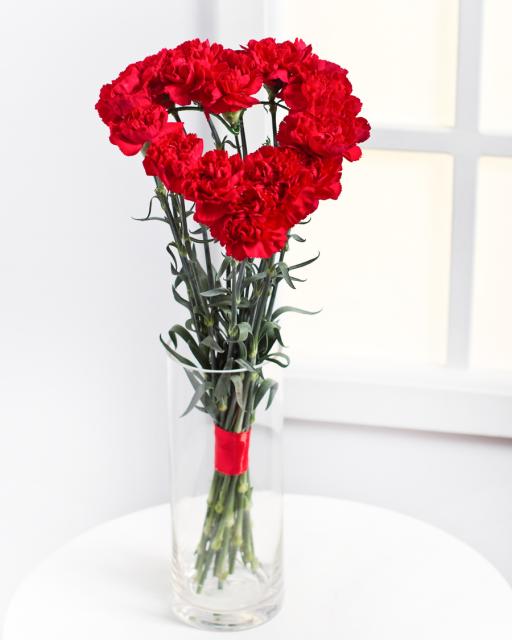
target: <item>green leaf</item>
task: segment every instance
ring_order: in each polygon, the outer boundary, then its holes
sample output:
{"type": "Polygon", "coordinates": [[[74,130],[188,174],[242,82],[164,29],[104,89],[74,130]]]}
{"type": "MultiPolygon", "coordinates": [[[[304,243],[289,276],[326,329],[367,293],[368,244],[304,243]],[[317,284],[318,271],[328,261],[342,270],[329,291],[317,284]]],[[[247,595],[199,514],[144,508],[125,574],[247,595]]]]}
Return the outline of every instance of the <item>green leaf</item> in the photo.
{"type": "Polygon", "coordinates": [[[290,359],[288,355],[279,352],[275,352],[267,355],[265,359],[270,362],[274,363],[283,368],[286,368],[290,363],[290,359]]]}
{"type": "Polygon", "coordinates": [[[267,378],[262,381],[255,394],[254,401],[254,408],[256,408],[263,398],[268,391],[269,397],[267,401],[266,409],[269,408],[276,393],[279,385],[276,381],[270,378],[267,378]]]}
{"type": "Polygon", "coordinates": [[[183,417],[189,413],[195,406],[200,400],[205,393],[208,387],[208,383],[204,382],[199,384],[195,390],[191,400],[189,404],[185,410],[180,417],[183,417]]]}
{"type": "Polygon", "coordinates": [[[207,336],[202,340],[200,344],[205,346],[213,350],[218,353],[223,353],[224,349],[220,346],[213,336],[207,336]]]}
{"type": "Polygon", "coordinates": [[[302,237],[297,234],[290,234],[289,238],[296,240],[298,242],[302,243],[306,241],[305,238],[302,237]]]}
{"type": "Polygon", "coordinates": [[[252,333],[252,327],[250,323],[246,322],[242,322],[236,325],[237,333],[237,341],[243,342],[247,339],[248,335],[252,333]]]}
{"type": "Polygon", "coordinates": [[[288,270],[291,270],[303,267],[308,265],[316,261],[320,256],[320,252],[318,252],[316,256],[301,263],[288,267],[288,270]]]}
{"type": "Polygon", "coordinates": [[[219,377],[216,384],[214,391],[214,396],[216,400],[220,400],[227,397],[228,395],[230,383],[230,378],[231,374],[227,373],[222,373],[219,377]]]}
{"type": "Polygon", "coordinates": [[[159,337],[160,341],[168,352],[172,355],[180,362],[185,365],[192,366],[190,367],[195,367],[194,363],[182,356],[176,351],[169,346],[162,337],[161,334],[159,337]]]}
{"type": "Polygon", "coordinates": [[[186,374],[194,389],[195,390],[198,386],[204,382],[204,378],[203,377],[198,371],[194,370],[189,370],[189,369],[185,367],[184,369],[185,373],[186,374]]]}
{"type": "Polygon", "coordinates": [[[289,274],[289,271],[287,266],[284,262],[280,262],[277,266],[278,271],[280,272],[282,276],[285,281],[290,287],[294,289],[296,288],[289,274]]]}
{"type": "Polygon", "coordinates": [[[173,285],[171,286],[174,299],[180,304],[182,305],[190,311],[192,310],[192,308],[189,301],[185,298],[178,292],[176,287],[173,285]]]}
{"type": "Polygon", "coordinates": [[[241,375],[236,374],[231,376],[231,382],[234,386],[237,404],[238,404],[240,408],[244,409],[243,400],[243,380],[241,375]]]}
{"type": "Polygon", "coordinates": [[[221,295],[229,295],[230,292],[225,288],[221,287],[220,288],[216,288],[204,291],[200,293],[201,296],[206,297],[213,297],[221,295]]]}
{"type": "Polygon", "coordinates": [[[214,242],[216,241],[212,238],[206,239],[207,240],[196,238],[190,237],[190,239],[193,243],[202,244],[209,244],[214,242]]]}
{"type": "Polygon", "coordinates": [[[237,342],[238,347],[239,351],[239,358],[244,360],[247,359],[247,350],[246,346],[244,342],[237,342]]]}
{"type": "Polygon", "coordinates": [[[178,269],[178,264],[177,259],[171,247],[175,246],[175,243],[169,243],[166,247],[166,251],[168,252],[173,262],[172,268],[173,266],[176,272],[178,269]]]}
{"type": "Polygon", "coordinates": [[[175,343],[173,336],[177,335],[182,338],[200,365],[204,368],[208,368],[209,364],[208,358],[206,352],[201,349],[193,337],[187,329],[181,325],[175,324],[169,331],[169,335],[175,343]]]}
{"type": "Polygon", "coordinates": [[[256,274],[249,277],[246,281],[248,283],[257,282],[255,281],[261,280],[267,277],[267,273],[266,272],[262,272],[260,273],[256,273],[256,274]]]}
{"type": "Polygon", "coordinates": [[[259,373],[259,369],[257,368],[244,358],[238,358],[234,361],[242,367],[242,368],[247,369],[252,372],[259,373]]]}
{"type": "Polygon", "coordinates": [[[274,311],[272,315],[272,320],[274,320],[278,317],[284,313],[291,312],[308,315],[314,315],[320,313],[321,309],[316,311],[310,311],[291,306],[283,306],[274,311]]]}
{"type": "Polygon", "coordinates": [[[228,266],[231,262],[231,258],[227,257],[225,258],[224,258],[220,266],[217,276],[219,280],[226,270],[228,266]]]}
{"type": "Polygon", "coordinates": [[[145,218],[138,218],[132,217],[133,220],[140,221],[158,221],[163,222],[167,224],[169,224],[169,221],[165,218],[157,217],[153,216],[155,217],[145,218]]]}
{"type": "MultiPolygon", "coordinates": [[[[153,200],[156,199],[158,200],[158,197],[155,195],[150,198],[148,213],[146,217],[142,218],[140,218],[132,217],[133,220],[140,221],[146,221],[150,219],[152,210],[153,200]]],[[[164,221],[167,222],[167,220],[164,221]]]]}
{"type": "Polygon", "coordinates": [[[268,337],[270,341],[266,349],[270,349],[275,340],[283,347],[286,347],[282,340],[280,329],[280,325],[276,322],[273,322],[268,320],[262,324],[261,333],[260,331],[262,337],[268,337]]]}

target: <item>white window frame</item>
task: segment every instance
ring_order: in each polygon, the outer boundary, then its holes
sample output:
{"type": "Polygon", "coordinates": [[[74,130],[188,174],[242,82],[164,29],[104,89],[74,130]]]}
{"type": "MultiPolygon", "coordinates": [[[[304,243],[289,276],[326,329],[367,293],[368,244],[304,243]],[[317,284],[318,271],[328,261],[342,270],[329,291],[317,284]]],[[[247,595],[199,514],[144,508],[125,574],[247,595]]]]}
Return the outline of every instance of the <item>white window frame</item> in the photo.
{"type": "MultiPolygon", "coordinates": [[[[479,132],[480,72],[482,53],[483,0],[459,0],[457,71],[455,121],[453,127],[421,130],[374,128],[365,148],[372,149],[451,154],[454,160],[450,272],[450,286],[446,364],[442,366],[389,366],[384,363],[371,364],[367,361],[348,360],[330,367],[292,365],[285,377],[285,414],[287,418],[343,424],[351,424],[512,438],[512,374],[469,370],[472,307],[478,162],[482,155],[512,157],[512,136],[490,135],[479,132]]],[[[245,34],[255,38],[272,35],[280,39],[285,21],[283,0],[269,0],[241,5],[233,0],[213,0],[216,37],[222,42],[243,42],[245,34]],[[233,21],[233,14],[244,18],[233,21]]]]}

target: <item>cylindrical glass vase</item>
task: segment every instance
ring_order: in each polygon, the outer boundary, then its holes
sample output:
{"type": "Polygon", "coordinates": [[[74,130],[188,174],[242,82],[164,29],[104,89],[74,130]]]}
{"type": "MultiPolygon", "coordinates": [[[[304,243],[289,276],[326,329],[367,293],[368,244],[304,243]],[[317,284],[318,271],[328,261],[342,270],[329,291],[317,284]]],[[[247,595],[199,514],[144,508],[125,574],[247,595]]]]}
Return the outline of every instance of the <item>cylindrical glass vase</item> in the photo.
{"type": "Polygon", "coordinates": [[[283,513],[282,486],[282,391],[276,366],[270,364],[258,369],[208,370],[186,365],[168,356],[169,431],[171,486],[172,547],[171,578],[173,611],[180,619],[196,627],[223,630],[239,630],[259,625],[273,617],[281,607],[283,595],[282,554],[283,513]]]}

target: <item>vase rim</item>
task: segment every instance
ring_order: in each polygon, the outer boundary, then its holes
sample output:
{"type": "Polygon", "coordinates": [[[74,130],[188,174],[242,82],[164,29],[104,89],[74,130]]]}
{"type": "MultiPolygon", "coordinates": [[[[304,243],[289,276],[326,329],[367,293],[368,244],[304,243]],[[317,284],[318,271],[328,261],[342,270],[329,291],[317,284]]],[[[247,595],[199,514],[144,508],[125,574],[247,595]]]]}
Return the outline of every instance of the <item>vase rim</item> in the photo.
{"type": "Polygon", "coordinates": [[[251,369],[247,368],[223,369],[207,369],[200,366],[188,365],[179,361],[176,357],[166,350],[165,352],[168,358],[185,369],[192,371],[196,371],[204,373],[216,373],[220,374],[225,373],[250,373],[254,371],[254,370],[259,371],[262,369],[263,365],[256,365],[251,369]]]}

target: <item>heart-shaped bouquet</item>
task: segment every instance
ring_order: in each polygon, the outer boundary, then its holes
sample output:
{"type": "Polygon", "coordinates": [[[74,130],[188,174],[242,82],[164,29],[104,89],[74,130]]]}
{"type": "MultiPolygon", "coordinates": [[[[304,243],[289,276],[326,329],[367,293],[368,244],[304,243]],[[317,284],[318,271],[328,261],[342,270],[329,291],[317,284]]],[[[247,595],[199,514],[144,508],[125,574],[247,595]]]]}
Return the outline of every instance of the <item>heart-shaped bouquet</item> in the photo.
{"type": "Polygon", "coordinates": [[[113,82],[102,87],[96,109],[110,129],[110,140],[127,156],[142,152],[144,171],[155,179],[156,187],[146,220],[160,220],[168,226],[172,238],[167,247],[172,261],[173,295],[189,316],[184,324],[175,324],[162,342],[174,359],[184,366],[193,388],[185,413],[198,409],[209,415],[215,426],[215,465],[204,524],[196,550],[195,575],[197,593],[201,591],[211,571],[221,588],[235,569],[238,557],[249,570],[257,571],[259,564],[248,516],[252,492],[248,466],[249,437],[258,406],[265,396],[270,405],[278,385],[261,373],[265,361],[284,366],[290,361],[282,349],[280,319],[288,311],[308,312],[288,306],[275,308],[277,289],[281,281],[295,289],[296,270],[314,261],[317,256],[298,264],[288,264],[291,241],[304,241],[294,229],[316,210],[320,200],[339,198],[343,160],[354,161],[362,156],[358,144],[369,138],[370,126],[359,114],[362,102],[354,96],[345,68],[319,58],[302,40],[278,42],[268,37],[235,50],[197,39],[161,51],[127,67],[113,82]],[[259,143],[250,147],[244,117],[250,107],[267,111],[270,117],[268,138],[258,131],[259,143]],[[186,126],[188,112],[198,112],[213,148],[186,126]],[[153,216],[151,205],[156,198],[163,213],[153,216]]]}

